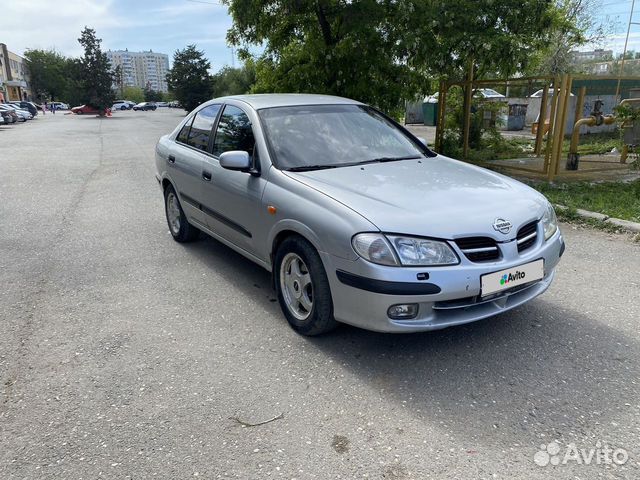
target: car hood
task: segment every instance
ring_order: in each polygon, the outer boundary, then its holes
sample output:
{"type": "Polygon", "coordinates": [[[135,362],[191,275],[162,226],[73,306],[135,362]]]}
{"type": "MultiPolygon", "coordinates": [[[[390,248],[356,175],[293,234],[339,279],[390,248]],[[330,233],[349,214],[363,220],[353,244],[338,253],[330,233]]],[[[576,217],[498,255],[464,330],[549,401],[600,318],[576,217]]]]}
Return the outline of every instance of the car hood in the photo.
{"type": "Polygon", "coordinates": [[[360,214],[378,227],[381,231],[451,239],[467,236],[490,236],[498,240],[508,240],[514,238],[519,227],[531,221],[542,217],[547,203],[543,196],[529,187],[515,180],[488,170],[439,155],[433,158],[363,165],[305,172],[284,172],[289,176],[329,196],[360,214]],[[498,218],[510,221],[514,227],[506,235],[496,231],[492,226],[498,218]]]}

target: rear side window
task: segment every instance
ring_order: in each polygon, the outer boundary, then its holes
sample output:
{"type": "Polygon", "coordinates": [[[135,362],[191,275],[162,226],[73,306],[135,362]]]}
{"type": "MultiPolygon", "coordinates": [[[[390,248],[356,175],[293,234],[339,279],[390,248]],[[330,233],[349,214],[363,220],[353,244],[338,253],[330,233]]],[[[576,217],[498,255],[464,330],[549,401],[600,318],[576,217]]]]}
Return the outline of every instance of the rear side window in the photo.
{"type": "Polygon", "coordinates": [[[215,105],[211,105],[200,110],[195,116],[188,135],[186,143],[191,146],[199,150],[207,151],[209,140],[215,120],[221,106],[219,104],[215,105]]]}
{"type": "Polygon", "coordinates": [[[182,128],[176,139],[178,142],[186,144],[188,139],[189,133],[190,128],[194,118],[190,118],[185,124],[182,128]]]}
{"type": "Polygon", "coordinates": [[[248,152],[250,156],[253,156],[255,141],[249,118],[242,110],[234,106],[226,106],[224,111],[219,121],[214,142],[213,154],[218,157],[222,152],[238,150],[248,152]]]}

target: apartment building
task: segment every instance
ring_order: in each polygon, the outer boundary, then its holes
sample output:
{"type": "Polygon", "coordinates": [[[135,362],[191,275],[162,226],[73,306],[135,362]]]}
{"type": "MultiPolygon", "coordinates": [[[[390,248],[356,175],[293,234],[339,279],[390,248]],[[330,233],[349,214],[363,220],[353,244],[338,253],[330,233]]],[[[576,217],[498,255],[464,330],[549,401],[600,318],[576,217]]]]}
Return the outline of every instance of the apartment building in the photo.
{"type": "Polygon", "coordinates": [[[167,92],[168,88],[166,80],[166,75],[169,69],[169,58],[167,54],[160,53],[156,53],[151,50],[142,52],[131,52],[126,49],[125,50],[107,51],[106,54],[113,68],[120,66],[123,75],[122,82],[124,86],[136,86],[142,88],[149,87],[154,90],[163,92],[167,92]]]}
{"type": "Polygon", "coordinates": [[[9,101],[31,99],[31,91],[29,83],[29,72],[27,62],[25,58],[8,50],[6,44],[0,42],[0,100],[9,101]]]}

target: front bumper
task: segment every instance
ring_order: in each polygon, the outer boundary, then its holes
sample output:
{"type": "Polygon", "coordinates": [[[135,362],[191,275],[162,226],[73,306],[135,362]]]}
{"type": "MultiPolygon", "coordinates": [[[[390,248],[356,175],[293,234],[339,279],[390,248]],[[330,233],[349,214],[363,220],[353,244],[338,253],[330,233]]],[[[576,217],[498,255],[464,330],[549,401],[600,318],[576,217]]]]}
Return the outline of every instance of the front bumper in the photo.
{"type": "Polygon", "coordinates": [[[559,229],[547,242],[540,238],[533,247],[522,253],[518,253],[516,245],[505,244],[502,248],[506,253],[501,260],[490,262],[474,263],[461,256],[461,264],[445,267],[391,267],[376,265],[361,259],[351,261],[325,253],[321,253],[331,288],[336,320],[370,330],[385,332],[411,332],[435,330],[471,322],[499,314],[522,304],[543,293],[550,285],[555,275],[555,268],[564,250],[564,241],[559,229]],[[544,259],[544,277],[539,281],[510,289],[484,299],[480,297],[482,275],[518,266],[541,258],[544,259]],[[387,310],[391,305],[417,303],[419,307],[417,317],[410,320],[395,320],[388,317],[387,310]]]}

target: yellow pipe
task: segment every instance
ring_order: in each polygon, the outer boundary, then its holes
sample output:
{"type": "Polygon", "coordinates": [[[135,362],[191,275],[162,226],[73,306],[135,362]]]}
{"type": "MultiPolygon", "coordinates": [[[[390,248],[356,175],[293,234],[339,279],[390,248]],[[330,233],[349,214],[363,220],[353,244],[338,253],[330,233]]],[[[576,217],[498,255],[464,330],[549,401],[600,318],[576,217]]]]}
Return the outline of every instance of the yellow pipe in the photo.
{"type": "MultiPolygon", "coordinates": [[[[566,170],[577,170],[579,161],[578,148],[579,137],[580,131],[580,127],[584,125],[589,126],[595,126],[597,122],[596,116],[590,116],[579,119],[574,125],[569,152],[567,158],[566,170]]],[[[608,115],[603,117],[603,123],[601,124],[608,125],[614,123],[616,119],[613,115],[608,115]]]]}
{"type": "Polygon", "coordinates": [[[633,103],[640,102],[640,98],[629,98],[622,100],[619,105],[621,106],[629,103],[633,103]]]}

